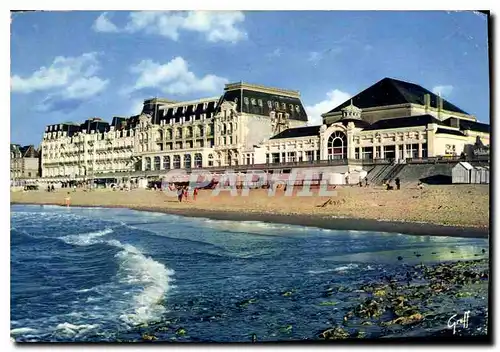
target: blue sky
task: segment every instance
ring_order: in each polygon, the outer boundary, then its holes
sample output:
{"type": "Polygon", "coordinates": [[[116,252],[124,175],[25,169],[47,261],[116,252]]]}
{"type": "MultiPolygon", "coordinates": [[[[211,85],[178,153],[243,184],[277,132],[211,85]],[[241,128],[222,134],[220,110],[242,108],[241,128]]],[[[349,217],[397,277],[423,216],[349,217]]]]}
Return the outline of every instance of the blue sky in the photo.
{"type": "Polygon", "coordinates": [[[100,117],[108,121],[114,116],[128,116],[139,113],[142,100],[156,95],[180,101],[221,95],[225,83],[239,81],[299,90],[313,123],[319,121],[319,116],[384,77],[391,77],[410,81],[441,93],[446,99],[477,117],[479,121],[489,123],[489,78],[486,17],[472,12],[385,12],[381,11],[240,12],[63,12],[13,13],[11,28],[11,143],[39,145],[45,125],[67,121],[81,122],[90,117],[100,117]]]}

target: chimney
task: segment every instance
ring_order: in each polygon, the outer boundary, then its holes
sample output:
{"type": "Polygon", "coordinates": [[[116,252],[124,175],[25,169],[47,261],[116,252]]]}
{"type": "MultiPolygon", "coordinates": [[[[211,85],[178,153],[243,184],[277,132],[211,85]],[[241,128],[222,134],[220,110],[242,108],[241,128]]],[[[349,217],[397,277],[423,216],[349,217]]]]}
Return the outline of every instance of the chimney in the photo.
{"type": "Polygon", "coordinates": [[[424,97],[425,112],[427,113],[430,107],[430,101],[431,103],[430,94],[425,94],[424,97]]]}
{"type": "Polygon", "coordinates": [[[441,115],[443,108],[443,101],[441,95],[439,94],[437,98],[437,105],[438,115],[438,119],[441,120],[441,115]]]}

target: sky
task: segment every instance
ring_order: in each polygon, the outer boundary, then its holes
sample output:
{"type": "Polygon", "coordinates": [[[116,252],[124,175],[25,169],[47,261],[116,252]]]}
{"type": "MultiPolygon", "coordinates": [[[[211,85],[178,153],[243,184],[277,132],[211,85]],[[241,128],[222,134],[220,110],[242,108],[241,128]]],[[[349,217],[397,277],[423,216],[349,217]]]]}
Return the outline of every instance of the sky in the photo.
{"type": "Polygon", "coordinates": [[[164,12],[86,11],[47,11],[42,12],[12,13],[11,18],[11,143],[39,145],[46,125],[70,121],[81,123],[89,117],[100,117],[110,122],[113,116],[130,116],[140,113],[143,100],[155,96],[182,101],[222,95],[225,84],[239,81],[300,91],[311,124],[320,124],[322,115],[386,76],[415,83],[435,92],[485,123],[489,123],[489,75],[487,17],[474,12],[438,11],[281,11],[164,12]]]}

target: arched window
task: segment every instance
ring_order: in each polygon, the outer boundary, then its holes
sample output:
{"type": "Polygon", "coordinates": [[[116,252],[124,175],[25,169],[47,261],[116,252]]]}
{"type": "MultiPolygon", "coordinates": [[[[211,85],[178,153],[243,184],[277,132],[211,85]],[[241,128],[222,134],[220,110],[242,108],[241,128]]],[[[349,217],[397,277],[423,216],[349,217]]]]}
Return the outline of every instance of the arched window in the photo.
{"type": "Polygon", "coordinates": [[[182,136],[182,129],[180,128],[176,128],[175,134],[175,138],[181,138],[182,136]]]}
{"type": "Polygon", "coordinates": [[[191,155],[189,154],[185,154],[184,157],[184,168],[188,169],[191,168],[191,155]]]}
{"type": "Polygon", "coordinates": [[[167,129],[166,134],[168,140],[172,139],[172,129],[167,129]]]}
{"type": "Polygon", "coordinates": [[[174,155],[173,160],[173,168],[176,169],[180,169],[181,164],[180,155],[174,155]]]}
{"type": "Polygon", "coordinates": [[[327,143],[328,152],[327,150],[329,160],[336,159],[347,159],[347,139],[345,134],[339,131],[334,131],[330,136],[328,140],[328,145],[327,143]]]}
{"type": "Polygon", "coordinates": [[[163,169],[167,170],[170,169],[170,156],[164,156],[163,159],[163,169]]]}
{"type": "Polygon", "coordinates": [[[194,159],[195,168],[201,168],[202,166],[202,154],[200,153],[196,153],[194,159]]]}
{"type": "Polygon", "coordinates": [[[191,127],[187,127],[186,132],[186,137],[188,138],[192,137],[192,129],[191,127]]]}
{"type": "Polygon", "coordinates": [[[160,156],[155,156],[154,159],[154,170],[160,170],[160,165],[161,161],[160,156]]]}
{"type": "Polygon", "coordinates": [[[145,170],[147,171],[151,170],[151,159],[150,157],[146,157],[145,160],[145,170]]]}
{"type": "Polygon", "coordinates": [[[162,140],[163,140],[164,136],[163,138],[164,135],[163,132],[164,131],[160,129],[158,132],[159,132],[159,139],[162,140]]]}
{"type": "Polygon", "coordinates": [[[214,158],[213,154],[209,154],[208,157],[208,166],[213,166],[214,164],[214,158]]]}

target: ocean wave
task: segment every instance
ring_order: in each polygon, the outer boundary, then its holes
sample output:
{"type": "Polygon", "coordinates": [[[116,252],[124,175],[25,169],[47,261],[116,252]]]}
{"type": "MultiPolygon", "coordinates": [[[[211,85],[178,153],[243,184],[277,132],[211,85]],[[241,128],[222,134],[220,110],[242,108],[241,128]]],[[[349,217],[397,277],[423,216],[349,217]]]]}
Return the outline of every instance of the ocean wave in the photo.
{"type": "Polygon", "coordinates": [[[11,336],[12,335],[26,334],[33,334],[38,332],[38,330],[36,329],[31,328],[27,327],[24,327],[20,328],[15,328],[10,331],[11,336]]]}
{"type": "Polygon", "coordinates": [[[75,245],[86,246],[102,242],[102,241],[97,238],[113,233],[112,229],[108,228],[100,231],[81,234],[75,235],[71,235],[65,236],[61,238],[66,243],[75,245]]]}
{"type": "Polygon", "coordinates": [[[95,328],[99,327],[99,324],[89,324],[75,325],[67,322],[60,324],[58,324],[54,330],[54,335],[62,337],[71,337],[80,336],[95,328]]]}
{"type": "Polygon", "coordinates": [[[116,254],[120,264],[118,275],[119,279],[122,284],[144,287],[142,291],[134,296],[133,301],[133,306],[120,316],[121,320],[130,325],[136,325],[159,319],[166,310],[164,303],[165,294],[169,290],[172,279],[171,276],[174,275],[174,271],[165,267],[164,265],[146,256],[135,247],[127,244],[122,244],[118,241],[109,241],[123,250],[116,254]]]}
{"type": "Polygon", "coordinates": [[[347,264],[349,265],[340,266],[333,269],[333,271],[337,272],[342,271],[346,271],[358,268],[360,266],[357,264],[347,264]]]}
{"type": "MultiPolygon", "coordinates": [[[[311,274],[322,274],[332,272],[341,272],[359,268],[359,264],[346,264],[348,265],[343,265],[338,267],[321,270],[309,270],[308,273],[311,274]]],[[[373,268],[369,266],[367,266],[366,270],[373,270],[373,268]]]]}

